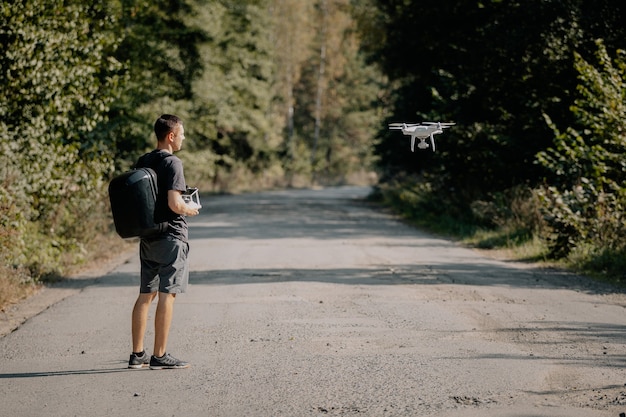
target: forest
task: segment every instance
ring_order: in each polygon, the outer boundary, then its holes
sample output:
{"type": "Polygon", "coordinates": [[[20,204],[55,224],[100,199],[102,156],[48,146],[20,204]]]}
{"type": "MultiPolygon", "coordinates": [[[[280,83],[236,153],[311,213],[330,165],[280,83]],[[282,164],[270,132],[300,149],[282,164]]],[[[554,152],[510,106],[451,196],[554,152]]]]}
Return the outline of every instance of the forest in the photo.
{"type": "Polygon", "coordinates": [[[580,270],[610,277],[614,282],[626,281],[626,184],[626,7],[619,0],[436,0],[93,0],[6,0],[1,4],[0,107],[0,307],[22,296],[6,288],[28,288],[66,273],[70,268],[102,254],[94,250],[114,240],[107,195],[108,182],[156,144],[151,125],[160,113],[175,113],[184,119],[187,139],[179,155],[185,164],[187,182],[205,193],[231,193],[274,188],[366,184],[375,188],[372,197],[435,231],[461,236],[491,231],[479,244],[481,248],[537,242],[542,249],[534,258],[563,260],[580,270]],[[390,122],[454,121],[438,141],[437,152],[410,149],[407,138],[387,128],[390,122]]]}

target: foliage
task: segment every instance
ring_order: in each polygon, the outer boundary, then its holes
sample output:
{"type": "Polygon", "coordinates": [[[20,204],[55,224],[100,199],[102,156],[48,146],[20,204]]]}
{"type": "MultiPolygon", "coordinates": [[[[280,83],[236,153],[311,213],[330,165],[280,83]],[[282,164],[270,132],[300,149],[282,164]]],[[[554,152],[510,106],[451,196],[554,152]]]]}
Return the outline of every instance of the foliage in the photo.
{"type": "Polygon", "coordinates": [[[188,140],[182,153],[189,182],[208,191],[230,192],[259,187],[339,183],[377,163],[385,181],[380,190],[387,198],[407,205],[420,219],[440,213],[450,229],[469,230],[476,227],[500,227],[503,221],[517,222],[514,233],[527,221],[532,234],[541,229],[533,214],[534,194],[517,193],[545,184],[541,191],[555,231],[555,249],[606,248],[617,254],[623,253],[623,177],[623,56],[612,61],[600,53],[597,64],[589,64],[596,50],[593,39],[602,38],[608,50],[616,50],[624,40],[624,5],[616,0],[502,1],[426,0],[418,3],[401,0],[244,0],[236,2],[228,0],[96,0],[91,2],[48,0],[18,0],[0,4],[0,39],[4,48],[0,61],[0,241],[3,264],[13,271],[31,270],[34,277],[60,271],[66,259],[83,259],[90,237],[110,228],[105,187],[112,173],[127,168],[154,143],[151,125],[159,113],[177,113],[184,119],[188,140]],[[458,122],[441,139],[437,152],[408,152],[406,140],[384,128],[384,121],[418,121],[430,119],[458,122]],[[519,216],[512,206],[527,202],[528,216],[519,216]],[[571,102],[578,83],[581,99],[571,102]],[[573,126],[562,133],[555,126],[573,126]],[[594,246],[604,239],[610,246],[594,246]]]}
{"type": "Polygon", "coordinates": [[[576,78],[571,55],[575,49],[588,53],[590,46],[587,40],[602,35],[610,35],[611,45],[620,44],[624,29],[615,15],[624,17],[625,7],[612,0],[600,2],[583,1],[467,2],[455,0],[412,2],[397,0],[373,0],[379,11],[373,24],[366,20],[362,25],[366,30],[375,24],[383,27],[365,37],[365,46],[371,60],[379,63],[394,87],[388,121],[418,122],[428,120],[454,121],[458,124],[442,135],[436,155],[426,152],[406,153],[406,141],[395,132],[382,131],[376,150],[384,178],[391,178],[402,173],[420,174],[442,192],[455,192],[459,204],[468,205],[475,199],[483,199],[490,193],[505,190],[517,185],[539,183],[547,174],[540,165],[533,164],[536,154],[551,145],[552,132],[542,121],[542,114],[547,113],[559,124],[571,124],[572,116],[568,111],[570,93],[575,90],[576,78]]]}
{"type": "Polygon", "coordinates": [[[5,51],[0,58],[0,151],[3,163],[0,169],[0,227],[5,234],[12,236],[11,244],[1,248],[7,264],[18,267],[27,266],[38,276],[58,267],[59,253],[77,246],[87,230],[77,219],[97,208],[103,189],[103,172],[110,169],[107,153],[102,153],[100,144],[90,140],[89,134],[104,120],[118,81],[116,73],[120,66],[109,54],[117,45],[111,30],[115,22],[107,13],[107,3],[101,0],[85,6],[82,2],[45,0],[21,0],[1,5],[0,13],[3,17],[0,34],[5,51]]]}
{"type": "Polygon", "coordinates": [[[422,229],[447,236],[451,236],[463,238],[473,235],[477,229],[477,222],[472,211],[459,209],[458,205],[452,203],[449,199],[449,195],[436,193],[430,183],[424,182],[422,178],[410,176],[396,178],[392,181],[379,184],[371,198],[391,208],[401,216],[422,229]]]}
{"type": "Polygon", "coordinates": [[[602,248],[595,246],[590,248],[586,245],[580,245],[571,251],[569,258],[574,266],[579,270],[599,279],[604,280],[623,285],[626,284],[626,249],[623,247],[619,249],[606,247],[602,248]]]}
{"type": "Polygon", "coordinates": [[[327,1],[329,26],[324,39],[328,50],[323,77],[319,77],[320,23],[321,3],[299,2],[291,0],[242,1],[235,6],[231,2],[219,1],[194,6],[194,14],[188,25],[204,30],[204,39],[197,44],[203,72],[193,83],[193,96],[188,109],[190,149],[214,152],[205,162],[214,166],[208,170],[212,176],[212,190],[223,191],[224,187],[247,188],[251,184],[284,184],[294,178],[310,177],[320,170],[324,173],[324,182],[346,177],[351,171],[371,166],[372,154],[369,141],[380,118],[374,105],[380,86],[380,77],[373,67],[364,66],[359,60],[358,39],[354,30],[348,2],[339,0],[327,1]],[[317,89],[319,80],[325,86],[320,97],[320,140],[314,140],[317,89]],[[236,177],[248,184],[236,185],[236,177]],[[313,157],[313,153],[326,156],[322,158],[313,157]],[[362,128],[354,129],[357,123],[362,123],[362,128]],[[359,88],[345,88],[351,84],[359,88]],[[311,12],[317,18],[309,19],[311,12]]]}
{"type": "Polygon", "coordinates": [[[121,81],[116,99],[106,113],[107,119],[94,133],[114,154],[118,169],[124,166],[124,161],[134,161],[140,152],[155,145],[154,140],[150,135],[152,122],[162,113],[176,113],[192,95],[192,84],[202,70],[197,44],[205,37],[204,32],[188,23],[188,17],[196,3],[204,4],[209,1],[119,0],[108,0],[108,16],[116,22],[116,40],[119,46],[110,52],[110,58],[122,64],[117,74],[121,81]]]}
{"type": "MultiPolygon", "coordinates": [[[[311,53],[302,64],[299,81],[293,88],[293,97],[295,108],[293,119],[295,140],[290,143],[291,158],[295,157],[293,149],[297,142],[306,150],[302,158],[308,157],[311,165],[307,167],[315,179],[329,180],[344,177],[358,169],[372,165],[374,159],[372,153],[372,137],[383,119],[379,95],[386,87],[386,80],[375,65],[367,64],[360,48],[360,35],[356,29],[354,17],[359,11],[358,6],[352,8],[347,0],[328,0],[318,2],[312,17],[318,32],[312,40],[311,53]]],[[[292,162],[290,169],[294,170],[297,164],[292,162]]]]}
{"type": "Polygon", "coordinates": [[[541,191],[549,224],[552,228],[552,254],[557,257],[567,256],[574,247],[586,243],[601,248],[618,250],[623,248],[626,235],[626,220],[623,213],[626,208],[626,162],[623,157],[626,151],[626,52],[618,49],[616,58],[612,61],[603,43],[598,41],[597,66],[585,61],[580,54],[576,54],[576,67],[579,73],[579,95],[571,109],[578,122],[579,129],[571,127],[562,132],[546,117],[555,133],[554,146],[538,154],[538,161],[557,176],[555,184],[543,187],[541,191]]]}
{"type": "Polygon", "coordinates": [[[375,150],[384,183],[394,188],[399,178],[416,177],[429,192],[414,203],[416,211],[429,199],[446,204],[441,215],[445,224],[453,212],[460,225],[475,221],[477,225],[501,229],[518,220],[505,216],[504,223],[491,221],[510,211],[513,200],[499,198],[514,189],[533,190],[527,201],[542,199],[549,226],[530,212],[527,220],[535,224],[528,229],[533,237],[550,232],[552,256],[576,255],[588,260],[595,256],[614,262],[623,251],[624,204],[623,113],[624,100],[622,58],[611,68],[605,55],[589,66],[597,48],[593,40],[602,39],[608,50],[624,49],[626,7],[617,0],[573,0],[564,2],[539,0],[506,2],[498,1],[465,2],[456,0],[409,2],[402,0],[371,0],[361,3],[359,25],[363,34],[363,47],[371,61],[379,64],[393,89],[387,98],[390,109],[388,122],[436,120],[451,121],[458,123],[439,139],[438,152],[407,152],[406,138],[382,128],[375,150]],[[562,133],[557,131],[556,126],[573,126],[562,133]],[[578,87],[583,98],[573,102],[578,87]],[[581,84],[578,79],[581,73],[585,82],[581,84]],[[475,215],[468,220],[468,210],[475,215]]]}
{"type": "MultiPolygon", "coordinates": [[[[301,73],[318,53],[320,29],[308,17],[321,2],[299,2],[292,0],[185,0],[181,1],[101,0],[90,2],[47,0],[19,0],[0,4],[0,36],[4,49],[0,61],[0,150],[3,162],[0,166],[0,222],[2,261],[11,271],[30,270],[34,279],[63,272],[64,266],[87,258],[86,249],[96,233],[106,233],[110,227],[106,194],[107,180],[117,171],[129,168],[140,154],[155,145],[151,125],[159,113],[176,113],[184,118],[189,138],[181,158],[185,159],[189,181],[208,190],[231,191],[311,182],[310,141],[294,141],[286,126],[293,123],[294,107],[302,120],[310,120],[307,95],[313,93],[303,87],[301,73]]],[[[333,50],[330,56],[338,62],[328,64],[334,107],[329,106],[319,151],[334,155],[326,170],[328,178],[346,177],[352,169],[366,170],[372,156],[368,143],[377,115],[369,106],[375,102],[379,79],[373,67],[362,66],[358,53],[358,39],[352,27],[349,3],[344,0],[331,0],[329,21],[338,25],[329,34],[333,50]],[[353,135],[345,133],[354,123],[361,126],[353,135]],[[346,125],[340,115],[349,112],[346,125]]]]}
{"type": "Polygon", "coordinates": [[[199,45],[201,59],[205,69],[194,85],[194,97],[190,117],[196,127],[191,129],[196,138],[195,148],[205,147],[213,150],[222,166],[230,166],[232,160],[248,161],[253,170],[262,170],[275,141],[268,117],[274,99],[271,88],[271,78],[273,71],[273,62],[268,17],[264,12],[263,3],[250,1],[231,7],[228,2],[216,2],[201,11],[216,24],[211,26],[206,41],[199,45]]]}

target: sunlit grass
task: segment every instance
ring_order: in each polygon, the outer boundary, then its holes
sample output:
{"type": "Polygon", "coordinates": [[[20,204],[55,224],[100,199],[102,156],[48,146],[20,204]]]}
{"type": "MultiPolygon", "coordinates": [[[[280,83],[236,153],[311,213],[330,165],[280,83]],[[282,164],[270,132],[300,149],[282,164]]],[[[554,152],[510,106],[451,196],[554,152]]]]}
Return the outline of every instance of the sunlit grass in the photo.
{"type": "Polygon", "coordinates": [[[504,228],[497,230],[491,230],[477,229],[471,236],[461,239],[461,242],[471,247],[493,251],[498,253],[499,257],[503,257],[508,259],[529,262],[548,262],[547,254],[550,252],[545,242],[536,236],[524,230],[511,230],[504,228]]]}
{"type": "Polygon", "coordinates": [[[84,246],[80,251],[70,252],[59,258],[53,268],[40,275],[25,267],[15,268],[5,264],[0,264],[0,311],[5,311],[12,305],[34,294],[43,286],[66,279],[87,269],[96,268],[106,264],[119,255],[127,252],[137,244],[135,242],[123,240],[112,231],[108,233],[95,234],[84,246]]]}
{"type": "Polygon", "coordinates": [[[23,271],[6,266],[0,266],[0,311],[4,312],[10,305],[14,304],[36,292],[41,285],[31,279],[26,271],[23,271]]]}

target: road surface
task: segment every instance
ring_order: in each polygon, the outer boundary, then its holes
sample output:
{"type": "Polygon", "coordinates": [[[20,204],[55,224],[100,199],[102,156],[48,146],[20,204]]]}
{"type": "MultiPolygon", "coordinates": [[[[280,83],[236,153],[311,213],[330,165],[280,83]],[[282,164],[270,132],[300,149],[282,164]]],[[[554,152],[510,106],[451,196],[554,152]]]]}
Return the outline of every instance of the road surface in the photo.
{"type": "MultiPolygon", "coordinates": [[[[193,364],[186,370],[127,370],[130,347],[130,313],[137,293],[138,257],[134,249],[128,260],[99,275],[83,277],[44,292],[23,305],[40,305],[43,296],[57,290],[57,301],[0,339],[0,415],[5,416],[514,416],[617,416],[626,411],[626,295],[588,280],[565,273],[491,259],[449,241],[421,233],[363,201],[368,188],[344,187],[318,190],[293,190],[244,195],[204,197],[201,215],[191,219],[191,284],[188,293],[177,298],[168,352],[193,364]]],[[[149,329],[146,346],[151,347],[153,333],[149,329]]]]}

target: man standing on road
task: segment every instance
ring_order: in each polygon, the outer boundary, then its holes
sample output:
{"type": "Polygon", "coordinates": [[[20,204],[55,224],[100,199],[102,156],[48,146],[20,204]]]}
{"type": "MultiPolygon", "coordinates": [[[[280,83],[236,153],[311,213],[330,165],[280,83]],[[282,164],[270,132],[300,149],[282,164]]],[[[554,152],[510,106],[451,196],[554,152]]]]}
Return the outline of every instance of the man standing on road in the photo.
{"type": "Polygon", "coordinates": [[[161,234],[140,240],[141,278],[140,293],[135,303],[132,314],[132,338],[133,350],[130,357],[128,367],[138,369],[148,365],[152,369],[180,369],[190,367],[187,362],[177,359],[166,352],[168,337],[173,314],[174,301],[177,294],[185,292],[189,277],[188,244],[188,228],[185,216],[193,216],[198,214],[198,210],[189,206],[181,196],[186,189],[182,160],[172,154],[180,149],[185,138],[182,120],[176,116],[164,114],[155,121],[154,129],[157,139],[157,149],[138,158],[136,167],[150,167],[157,173],[158,191],[155,213],[155,222],[168,222],[167,230],[161,234]],[[155,315],[155,336],[153,353],[150,359],[144,348],[144,339],[150,305],[159,294],[155,315]]]}

